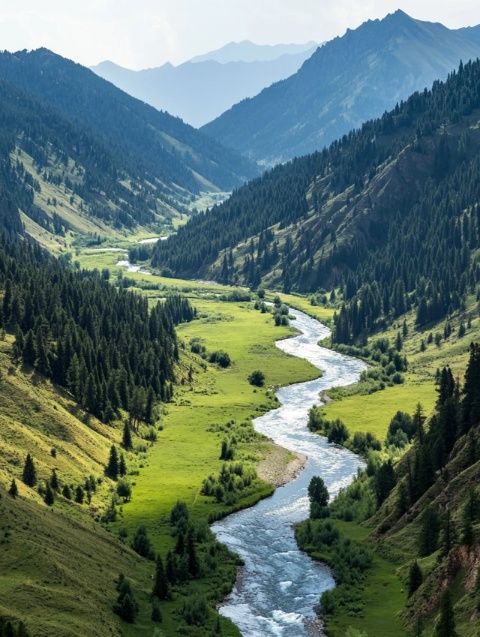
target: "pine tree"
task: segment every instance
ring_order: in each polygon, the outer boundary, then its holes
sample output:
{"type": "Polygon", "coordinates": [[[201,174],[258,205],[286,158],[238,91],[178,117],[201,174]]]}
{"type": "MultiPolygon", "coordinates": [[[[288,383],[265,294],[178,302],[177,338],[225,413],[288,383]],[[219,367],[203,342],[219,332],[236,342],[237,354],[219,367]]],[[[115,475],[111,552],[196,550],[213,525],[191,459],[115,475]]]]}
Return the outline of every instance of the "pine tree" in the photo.
{"type": "Polygon", "coordinates": [[[457,637],[457,633],[455,629],[455,624],[454,611],[451,599],[450,591],[447,588],[441,598],[440,607],[440,616],[435,631],[435,637],[457,637]]]}
{"type": "Polygon", "coordinates": [[[34,487],[37,482],[37,477],[36,470],[32,456],[29,454],[27,454],[23,471],[22,479],[25,484],[30,487],[34,487]]]}
{"type": "Polygon", "coordinates": [[[152,607],[151,618],[152,622],[157,623],[161,623],[163,618],[162,619],[162,615],[160,605],[158,599],[154,598],[152,601],[152,607]]]}
{"type": "Polygon", "coordinates": [[[127,474],[127,468],[125,459],[123,454],[121,454],[120,457],[118,468],[118,474],[123,477],[127,474]]]}
{"type": "Polygon", "coordinates": [[[105,470],[105,474],[113,480],[117,480],[119,473],[119,463],[118,454],[116,449],[114,445],[112,445],[110,451],[109,459],[107,466],[105,470]]]}
{"type": "Polygon", "coordinates": [[[55,499],[55,494],[50,484],[47,480],[44,498],[45,503],[49,506],[53,506],[55,499]]]}
{"type": "Polygon", "coordinates": [[[166,573],[168,581],[173,585],[177,582],[178,578],[177,567],[177,559],[174,553],[170,549],[167,554],[166,563],[166,573]]]}
{"type": "Polygon", "coordinates": [[[18,488],[15,479],[13,479],[9,488],[8,492],[11,497],[16,498],[18,494],[18,488]]]}
{"type": "Polygon", "coordinates": [[[200,566],[196,551],[193,528],[190,528],[187,537],[187,546],[188,564],[188,568],[190,575],[194,578],[198,576],[200,571],[200,566]]]}
{"type": "Polygon", "coordinates": [[[75,492],[75,502],[79,504],[83,504],[84,500],[84,491],[82,487],[81,486],[77,486],[75,492]]]}
{"type": "Polygon", "coordinates": [[[157,556],[153,587],[152,594],[159,599],[165,600],[170,598],[170,588],[169,583],[164,567],[163,562],[160,556],[157,556]]]}
{"type": "Polygon", "coordinates": [[[422,571],[417,561],[414,561],[410,567],[409,573],[408,592],[409,596],[413,595],[413,594],[419,587],[422,583],[423,579],[422,571]]]}
{"type": "Polygon", "coordinates": [[[67,484],[65,484],[62,490],[62,494],[65,499],[71,500],[72,498],[72,493],[69,485],[67,484]]]}
{"type": "Polygon", "coordinates": [[[60,486],[58,478],[56,471],[56,469],[53,469],[52,472],[49,484],[54,491],[57,492],[60,490],[60,486]]]}
{"type": "Polygon", "coordinates": [[[419,538],[419,554],[421,557],[428,556],[436,550],[438,546],[439,524],[439,518],[437,512],[432,506],[428,506],[426,510],[424,511],[421,522],[421,528],[419,538]]]}
{"type": "Polygon", "coordinates": [[[130,425],[128,421],[127,420],[124,424],[123,434],[122,439],[122,444],[123,448],[127,450],[131,450],[133,446],[131,432],[130,425]]]}
{"type": "Polygon", "coordinates": [[[449,510],[445,514],[442,526],[442,552],[446,557],[449,553],[456,543],[457,539],[455,526],[453,521],[449,510]]]}
{"type": "Polygon", "coordinates": [[[377,505],[379,508],[388,496],[395,485],[396,481],[393,465],[391,460],[389,460],[380,466],[375,475],[374,485],[377,501],[377,505]]]}

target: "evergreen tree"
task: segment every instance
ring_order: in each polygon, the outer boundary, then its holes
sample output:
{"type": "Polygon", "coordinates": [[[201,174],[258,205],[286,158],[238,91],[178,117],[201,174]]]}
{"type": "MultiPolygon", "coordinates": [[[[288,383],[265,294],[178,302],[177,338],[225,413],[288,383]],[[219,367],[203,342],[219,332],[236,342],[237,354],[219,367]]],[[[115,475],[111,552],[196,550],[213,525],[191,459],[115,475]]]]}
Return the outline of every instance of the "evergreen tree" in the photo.
{"type": "Polygon", "coordinates": [[[454,612],[449,589],[446,589],[442,596],[440,604],[440,615],[439,620],[435,629],[435,637],[457,637],[457,633],[455,629],[455,621],[454,612]]]}
{"type": "Polygon", "coordinates": [[[375,475],[374,485],[377,501],[377,506],[380,507],[395,485],[396,481],[392,461],[390,460],[380,466],[375,475]]]}
{"type": "Polygon", "coordinates": [[[122,439],[122,444],[123,448],[127,450],[131,450],[133,446],[130,425],[128,421],[127,420],[124,424],[123,434],[122,439]]]}
{"type": "Polygon", "coordinates": [[[69,485],[67,484],[65,484],[62,490],[62,495],[65,499],[70,500],[72,499],[72,493],[69,485]]]}
{"type": "Polygon", "coordinates": [[[37,482],[37,477],[36,470],[32,456],[28,452],[25,462],[22,477],[23,482],[30,487],[34,487],[37,482]]]}
{"type": "Polygon", "coordinates": [[[152,622],[157,623],[161,623],[163,618],[162,619],[162,615],[160,605],[158,599],[154,598],[152,601],[152,607],[151,618],[152,622]]]}
{"type": "Polygon", "coordinates": [[[60,485],[56,471],[56,469],[53,469],[49,483],[52,489],[57,493],[60,489],[60,485]]]}
{"type": "Polygon", "coordinates": [[[170,598],[170,588],[169,583],[164,567],[163,562],[160,556],[157,556],[152,595],[158,598],[158,599],[165,600],[170,598]]]}
{"type": "Polygon", "coordinates": [[[138,607],[129,583],[126,579],[123,579],[119,589],[119,593],[116,604],[114,606],[114,612],[120,616],[126,623],[134,623],[138,613],[138,607]]]}
{"type": "Polygon", "coordinates": [[[173,585],[177,583],[178,577],[177,559],[174,553],[170,549],[167,554],[166,563],[166,573],[168,581],[173,585]]]}
{"type": "Polygon", "coordinates": [[[119,463],[118,454],[116,449],[114,445],[112,445],[110,451],[109,459],[105,470],[105,474],[113,480],[117,480],[119,473],[119,463]]]}
{"type": "Polygon", "coordinates": [[[439,517],[436,511],[432,506],[428,506],[423,514],[421,522],[421,528],[419,538],[419,555],[422,557],[427,556],[437,550],[438,546],[439,526],[440,528],[439,517]]]}
{"type": "Polygon", "coordinates": [[[188,568],[190,575],[194,578],[198,576],[200,572],[200,566],[196,550],[193,528],[190,528],[187,535],[187,545],[186,547],[188,559],[188,568]]]}
{"type": "Polygon", "coordinates": [[[449,510],[448,509],[443,519],[442,530],[442,552],[445,556],[448,555],[451,550],[455,545],[457,540],[455,526],[453,521],[449,510]]]}
{"type": "Polygon", "coordinates": [[[409,596],[413,595],[413,594],[419,587],[422,583],[423,579],[422,571],[417,561],[414,561],[410,567],[409,573],[408,592],[409,596]]]}
{"type": "Polygon", "coordinates": [[[118,467],[118,474],[123,477],[127,474],[127,468],[125,459],[123,454],[120,454],[120,459],[118,467]]]}
{"type": "Polygon", "coordinates": [[[83,504],[84,502],[84,491],[83,489],[80,485],[76,487],[75,494],[75,502],[79,504],[83,504]]]}
{"type": "Polygon", "coordinates": [[[152,547],[150,540],[147,534],[146,527],[142,525],[137,530],[132,540],[131,545],[134,551],[138,553],[141,556],[151,560],[155,560],[155,554],[152,547]]]}
{"type": "Polygon", "coordinates": [[[44,499],[45,503],[49,506],[53,506],[55,499],[55,493],[50,484],[47,480],[46,485],[44,499]]]}
{"type": "Polygon", "coordinates": [[[11,497],[16,498],[18,494],[18,488],[15,479],[13,479],[9,488],[8,492],[11,497]]]}

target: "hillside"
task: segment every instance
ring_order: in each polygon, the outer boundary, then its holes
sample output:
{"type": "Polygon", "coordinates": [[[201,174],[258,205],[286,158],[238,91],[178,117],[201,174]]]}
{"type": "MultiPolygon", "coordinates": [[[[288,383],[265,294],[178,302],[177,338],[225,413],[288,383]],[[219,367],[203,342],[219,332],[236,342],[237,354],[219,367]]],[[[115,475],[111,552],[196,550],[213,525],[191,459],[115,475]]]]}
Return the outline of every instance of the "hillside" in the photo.
{"type": "Polygon", "coordinates": [[[478,488],[480,469],[478,392],[479,364],[479,345],[470,345],[464,379],[455,381],[448,365],[438,372],[436,384],[437,400],[433,413],[428,417],[418,407],[413,413],[397,412],[389,428],[392,435],[383,452],[369,452],[367,469],[329,505],[328,521],[315,515],[297,528],[297,538],[302,547],[315,557],[329,562],[334,569],[338,586],[334,591],[324,594],[321,605],[326,618],[327,633],[333,637],[344,634],[347,627],[359,630],[362,634],[375,635],[389,622],[389,635],[476,636],[480,606],[479,587],[479,551],[480,495],[478,488]],[[356,565],[348,572],[344,570],[347,558],[356,565]]]}
{"type": "Polygon", "coordinates": [[[4,179],[23,213],[29,218],[27,228],[38,240],[45,229],[57,235],[71,229],[82,235],[108,234],[112,229],[171,226],[173,220],[199,193],[224,191],[241,184],[244,179],[255,174],[255,167],[170,115],[162,113],[132,98],[88,70],[45,49],[30,52],[2,53],[0,57],[0,74],[2,97],[0,129],[6,148],[4,179]]]}
{"type": "MultiPolygon", "coordinates": [[[[295,73],[306,59],[313,53],[316,47],[313,45],[305,50],[294,53],[284,53],[270,59],[245,61],[241,59],[222,62],[208,58],[197,61],[189,61],[177,66],[168,63],[160,67],[136,71],[127,69],[110,62],[104,62],[91,68],[96,74],[111,82],[129,94],[161,110],[165,110],[176,115],[193,126],[199,127],[216,118],[241,100],[256,95],[264,88],[295,73]]],[[[219,59],[228,59],[226,51],[219,59]]],[[[255,52],[251,52],[248,58],[253,56],[255,52]]]]}
{"type": "Polygon", "coordinates": [[[156,267],[172,270],[176,275],[193,275],[225,281],[281,287],[285,290],[310,291],[340,287],[347,307],[337,318],[336,339],[347,342],[370,330],[382,316],[396,316],[411,306],[419,307],[419,324],[441,318],[452,308],[458,307],[464,295],[477,281],[475,251],[478,244],[477,220],[479,171],[480,61],[463,66],[444,83],[436,83],[432,91],[414,95],[394,110],[331,145],[329,149],[278,167],[240,189],[225,203],[195,218],[174,237],[155,248],[153,261],[156,267]]]}
{"type": "Polygon", "coordinates": [[[137,473],[147,446],[147,433],[156,420],[156,404],[170,400],[178,362],[178,348],[174,325],[193,315],[188,302],[173,297],[149,311],[146,299],[109,285],[106,275],[77,271],[24,240],[1,239],[0,244],[0,499],[2,540],[0,617],[24,621],[29,635],[120,635],[126,632],[113,607],[119,593],[115,585],[121,572],[127,575],[143,608],[138,629],[151,634],[149,594],[153,567],[136,551],[100,526],[116,519],[115,505],[130,494],[119,486],[128,487],[125,476],[137,473]]]}
{"type": "Polygon", "coordinates": [[[243,101],[201,129],[223,143],[264,164],[270,165],[323,148],[339,137],[374,117],[378,117],[415,91],[430,87],[434,80],[443,79],[463,60],[476,59],[480,53],[480,28],[450,30],[440,24],[424,22],[412,19],[400,10],[381,20],[369,21],[324,45],[291,77],[265,89],[258,96],[243,101]]]}

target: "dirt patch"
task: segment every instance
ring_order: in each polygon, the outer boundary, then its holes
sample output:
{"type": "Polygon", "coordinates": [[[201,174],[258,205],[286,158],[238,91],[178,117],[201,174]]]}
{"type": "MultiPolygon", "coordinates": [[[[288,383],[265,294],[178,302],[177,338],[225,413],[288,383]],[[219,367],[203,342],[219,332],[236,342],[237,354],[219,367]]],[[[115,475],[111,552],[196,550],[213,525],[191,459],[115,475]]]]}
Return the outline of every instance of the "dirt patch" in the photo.
{"type": "Polygon", "coordinates": [[[281,486],[293,480],[303,468],[307,460],[306,456],[289,451],[277,445],[272,445],[269,451],[263,460],[257,465],[257,474],[262,479],[277,487],[281,486]]]}

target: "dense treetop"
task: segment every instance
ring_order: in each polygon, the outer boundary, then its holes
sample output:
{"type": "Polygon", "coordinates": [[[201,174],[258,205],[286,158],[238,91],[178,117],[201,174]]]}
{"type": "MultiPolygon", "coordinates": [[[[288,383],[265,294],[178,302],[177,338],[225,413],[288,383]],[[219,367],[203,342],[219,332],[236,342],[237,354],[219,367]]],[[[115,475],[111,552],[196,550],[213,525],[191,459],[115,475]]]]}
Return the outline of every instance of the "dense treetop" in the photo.
{"type": "Polygon", "coordinates": [[[228,201],[193,219],[171,239],[155,247],[153,263],[160,268],[168,268],[178,275],[203,274],[228,282],[276,285],[305,292],[339,285],[349,305],[339,323],[339,340],[350,340],[370,328],[381,315],[399,315],[411,305],[419,305],[419,323],[440,317],[461,303],[464,293],[475,285],[477,266],[471,256],[478,243],[478,213],[480,173],[478,120],[480,104],[480,65],[479,61],[463,65],[443,83],[436,82],[431,91],[416,93],[381,118],[367,123],[322,151],[278,167],[236,191],[228,201]]]}

